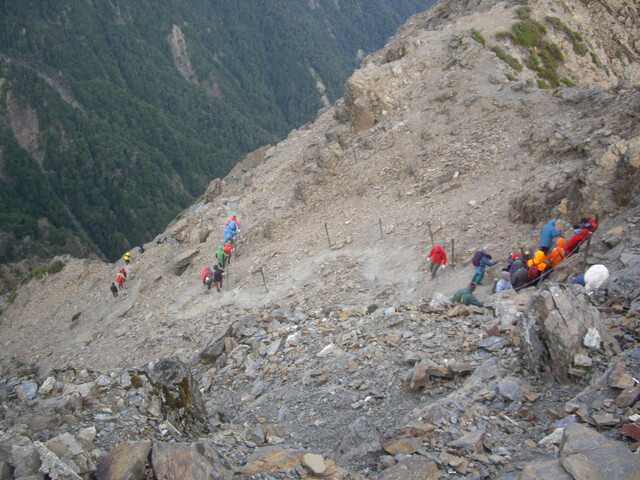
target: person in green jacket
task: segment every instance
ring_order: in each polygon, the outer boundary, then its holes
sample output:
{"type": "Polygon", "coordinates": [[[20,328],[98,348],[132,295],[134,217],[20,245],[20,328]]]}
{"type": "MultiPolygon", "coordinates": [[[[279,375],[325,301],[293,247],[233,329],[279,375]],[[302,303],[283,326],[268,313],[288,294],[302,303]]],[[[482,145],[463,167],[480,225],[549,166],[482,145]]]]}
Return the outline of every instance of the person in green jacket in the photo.
{"type": "Polygon", "coordinates": [[[473,281],[468,287],[459,290],[452,296],[451,301],[453,303],[460,303],[466,305],[473,305],[483,307],[484,303],[478,300],[472,293],[476,289],[476,285],[473,281]]]}
{"type": "Polygon", "coordinates": [[[223,251],[223,247],[219,245],[218,249],[215,254],[219,264],[220,268],[224,268],[226,265],[229,255],[223,251]]]}

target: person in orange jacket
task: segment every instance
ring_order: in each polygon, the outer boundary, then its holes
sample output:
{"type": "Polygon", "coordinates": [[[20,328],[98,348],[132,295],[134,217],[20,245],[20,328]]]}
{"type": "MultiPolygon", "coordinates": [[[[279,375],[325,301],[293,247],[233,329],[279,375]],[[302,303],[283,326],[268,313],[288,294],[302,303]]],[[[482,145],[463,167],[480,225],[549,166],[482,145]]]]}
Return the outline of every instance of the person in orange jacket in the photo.
{"type": "Polygon", "coordinates": [[[436,273],[440,266],[440,265],[445,266],[447,262],[447,258],[446,253],[440,245],[436,245],[432,247],[428,257],[431,261],[431,265],[430,270],[431,270],[431,274],[430,278],[432,279],[435,277],[436,273]]]}
{"type": "Polygon", "coordinates": [[[547,259],[550,264],[550,268],[554,268],[560,263],[567,257],[567,253],[564,249],[566,243],[565,239],[561,237],[556,240],[556,247],[548,254],[547,259]]]}

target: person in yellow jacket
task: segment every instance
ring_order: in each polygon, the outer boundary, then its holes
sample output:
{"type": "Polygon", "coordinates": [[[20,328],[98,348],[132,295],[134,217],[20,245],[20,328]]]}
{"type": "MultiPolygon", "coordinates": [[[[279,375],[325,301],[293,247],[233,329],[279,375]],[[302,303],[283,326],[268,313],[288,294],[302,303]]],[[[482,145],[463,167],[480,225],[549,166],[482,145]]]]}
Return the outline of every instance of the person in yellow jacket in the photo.
{"type": "Polygon", "coordinates": [[[129,251],[125,253],[123,257],[124,260],[126,265],[129,265],[131,260],[131,256],[129,251]]]}
{"type": "Polygon", "coordinates": [[[548,265],[544,252],[538,249],[535,253],[533,258],[528,260],[527,264],[528,266],[527,287],[532,286],[536,286],[543,278],[543,272],[547,269],[548,265]]]}
{"type": "Polygon", "coordinates": [[[540,250],[535,252],[533,259],[531,259],[526,263],[529,267],[533,266],[537,266],[539,271],[542,272],[546,269],[548,265],[546,257],[544,252],[540,250]]]}

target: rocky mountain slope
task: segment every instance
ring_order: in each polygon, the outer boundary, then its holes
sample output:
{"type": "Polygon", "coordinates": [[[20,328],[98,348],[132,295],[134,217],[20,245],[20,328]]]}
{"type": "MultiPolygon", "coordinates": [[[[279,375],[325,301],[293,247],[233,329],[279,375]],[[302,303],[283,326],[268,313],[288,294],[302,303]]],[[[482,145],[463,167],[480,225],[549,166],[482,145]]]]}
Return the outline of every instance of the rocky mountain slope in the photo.
{"type": "Polygon", "coordinates": [[[2,468],[8,478],[176,478],[447,478],[638,478],[637,435],[640,359],[638,340],[640,245],[638,186],[640,163],[640,45],[638,12],[632,1],[513,2],[444,2],[410,19],[384,49],[368,57],[347,82],[345,97],[277,145],[255,150],[225,178],[212,181],[202,200],[183,213],[141,254],[134,255],[124,291],[114,299],[108,288],[122,265],[66,258],[63,271],[23,285],[0,317],[3,373],[2,468]],[[502,265],[510,252],[537,248],[539,227],[553,217],[566,235],[581,216],[598,217],[600,226],[589,247],[565,262],[542,288],[490,296],[495,267],[476,292],[488,308],[452,306],[447,299],[472,278],[471,253],[485,246],[502,265]],[[224,225],[232,213],[240,218],[240,239],[221,292],[207,291],[198,278],[202,267],[213,263],[224,225]],[[605,263],[611,272],[606,299],[566,284],[574,275],[593,263],[605,263]],[[426,256],[433,242],[445,246],[450,265],[428,281],[426,256]],[[530,45],[520,41],[532,31],[540,37],[530,45]],[[171,466],[182,465],[190,475],[171,473],[171,466]],[[130,467],[129,477],[116,475],[124,463],[130,467]]]}

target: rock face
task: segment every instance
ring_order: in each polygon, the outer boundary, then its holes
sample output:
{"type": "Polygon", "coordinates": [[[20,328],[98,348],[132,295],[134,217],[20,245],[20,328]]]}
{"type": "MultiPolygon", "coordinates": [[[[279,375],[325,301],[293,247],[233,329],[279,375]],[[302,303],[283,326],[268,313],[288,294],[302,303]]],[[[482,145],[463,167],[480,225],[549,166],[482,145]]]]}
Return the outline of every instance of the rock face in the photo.
{"type": "Polygon", "coordinates": [[[543,373],[557,381],[568,381],[573,372],[575,356],[580,354],[585,346],[599,351],[601,343],[600,339],[604,340],[603,348],[610,353],[620,351],[617,341],[611,336],[603,322],[599,312],[580,291],[578,287],[566,288],[552,284],[546,286],[532,299],[529,307],[521,318],[519,326],[526,357],[533,369],[539,373],[543,373]]]}
{"type": "MultiPolygon", "coordinates": [[[[204,197],[168,226],[129,266],[126,287],[114,298],[107,286],[123,265],[67,258],[61,272],[26,282],[5,300],[0,318],[0,479],[95,478],[349,479],[472,478],[595,478],[611,467],[622,478],[633,470],[640,410],[637,380],[640,369],[639,325],[640,211],[638,181],[638,18],[633,1],[499,2],[492,0],[450,0],[410,19],[384,49],[367,57],[345,86],[345,98],[319,112],[316,121],[291,132],[285,141],[254,151],[225,178],[212,181],[204,197]],[[553,217],[566,238],[581,216],[598,217],[599,227],[588,246],[560,264],[540,287],[491,294],[508,255],[538,248],[539,227],[553,217]],[[220,292],[202,287],[201,269],[213,265],[227,219],[237,213],[241,231],[220,292]],[[485,246],[498,262],[475,292],[485,308],[450,305],[451,294],[470,283],[473,251],[485,246]],[[570,281],[594,263],[608,267],[609,281],[591,296],[570,281]],[[555,79],[547,69],[534,68],[548,45],[556,44],[558,87],[539,88],[555,79]],[[545,44],[532,48],[516,43],[517,30],[543,25],[545,44]],[[429,279],[427,253],[436,242],[447,250],[448,263],[429,279]],[[590,445],[575,446],[579,438],[589,439],[590,445]]],[[[187,55],[176,29],[177,56],[187,55]]],[[[2,278],[13,279],[17,270],[2,269],[2,278]]]]}

